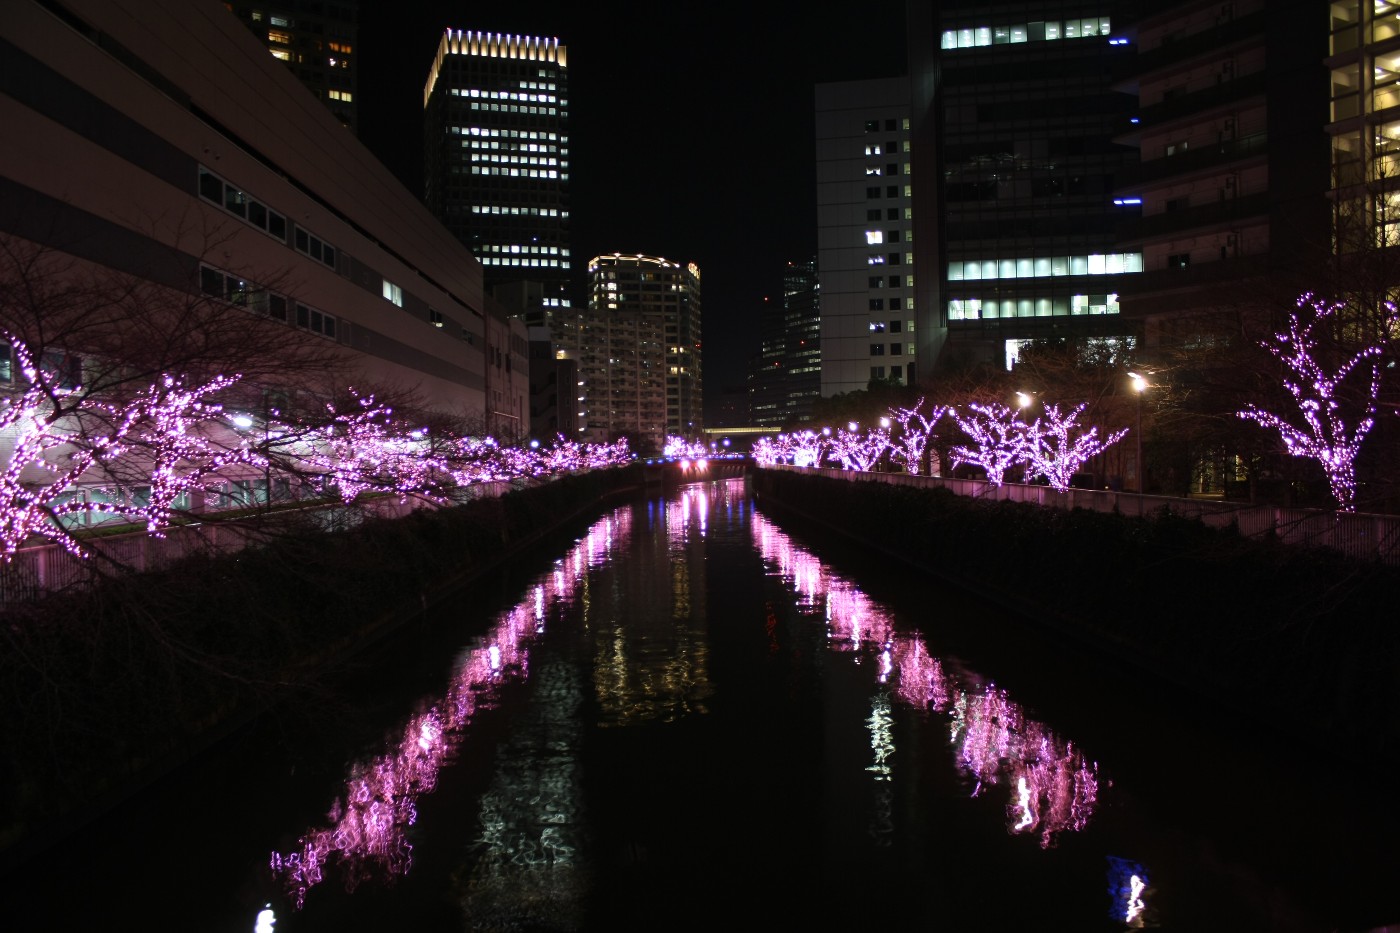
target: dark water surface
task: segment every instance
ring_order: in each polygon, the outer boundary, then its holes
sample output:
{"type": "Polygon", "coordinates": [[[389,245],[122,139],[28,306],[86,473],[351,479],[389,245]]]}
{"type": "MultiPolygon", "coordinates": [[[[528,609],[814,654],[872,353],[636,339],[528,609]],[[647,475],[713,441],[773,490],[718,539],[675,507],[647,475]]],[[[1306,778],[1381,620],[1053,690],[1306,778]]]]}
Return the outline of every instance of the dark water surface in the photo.
{"type": "Polygon", "coordinates": [[[1388,845],[1389,774],[1335,774],[1308,749],[1322,744],[1240,710],[1212,709],[1209,697],[1163,691],[1110,664],[1074,656],[968,594],[792,534],[756,509],[742,480],[696,484],[609,512],[578,538],[483,596],[480,586],[449,602],[371,658],[338,691],[321,693],[239,735],[87,832],[41,853],[5,886],[7,929],[205,931],[542,931],[778,929],[1358,931],[1400,919],[1391,890],[1399,863],[1388,845]]]}

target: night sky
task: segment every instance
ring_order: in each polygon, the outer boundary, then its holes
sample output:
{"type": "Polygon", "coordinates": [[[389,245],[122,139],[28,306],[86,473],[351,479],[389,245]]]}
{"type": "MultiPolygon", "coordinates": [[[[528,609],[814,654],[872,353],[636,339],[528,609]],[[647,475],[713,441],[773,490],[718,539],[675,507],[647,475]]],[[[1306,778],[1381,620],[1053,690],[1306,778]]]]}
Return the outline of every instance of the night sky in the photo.
{"type": "Polygon", "coordinates": [[[813,88],[816,83],[896,76],[905,72],[904,0],[876,0],[825,8],[795,4],[664,3],[660,4],[505,3],[486,6],[430,0],[360,0],[360,137],[416,196],[422,195],[422,92],[440,36],[446,28],[558,38],[569,50],[572,227],[574,269],[580,277],[590,258],[603,252],[641,252],[701,267],[707,421],[713,421],[723,388],[742,385],[747,359],[757,350],[759,310],[765,297],[776,297],[783,264],[816,257],[813,88]]]}

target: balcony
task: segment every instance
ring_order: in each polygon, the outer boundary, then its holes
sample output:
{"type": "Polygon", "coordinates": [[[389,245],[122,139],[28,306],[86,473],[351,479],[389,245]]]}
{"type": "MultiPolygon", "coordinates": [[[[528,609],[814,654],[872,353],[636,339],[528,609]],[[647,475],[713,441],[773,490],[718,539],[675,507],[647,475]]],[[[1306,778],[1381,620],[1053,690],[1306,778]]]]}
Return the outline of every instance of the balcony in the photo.
{"type": "Polygon", "coordinates": [[[1167,157],[1125,166],[1115,178],[1117,189],[1121,191],[1140,188],[1145,185],[1168,178],[1202,172],[1221,167],[1240,160],[1266,157],[1268,147],[1268,133],[1258,133],[1241,139],[1223,141],[1192,149],[1167,157]]]}

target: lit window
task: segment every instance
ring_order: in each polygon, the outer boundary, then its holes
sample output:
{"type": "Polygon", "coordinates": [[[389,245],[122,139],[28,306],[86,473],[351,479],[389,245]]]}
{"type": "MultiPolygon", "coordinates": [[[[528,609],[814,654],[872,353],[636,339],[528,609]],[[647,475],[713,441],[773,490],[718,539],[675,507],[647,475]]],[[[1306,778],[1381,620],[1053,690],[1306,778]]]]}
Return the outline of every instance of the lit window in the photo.
{"type": "Polygon", "coordinates": [[[867,245],[872,245],[884,243],[884,236],[883,231],[875,230],[868,230],[865,234],[867,245]]]}
{"type": "Polygon", "coordinates": [[[386,279],[383,282],[382,294],[384,298],[399,307],[403,307],[402,288],[386,279]]]}
{"type": "Polygon", "coordinates": [[[268,41],[284,45],[292,45],[292,37],[289,33],[273,30],[268,31],[268,41]]]}

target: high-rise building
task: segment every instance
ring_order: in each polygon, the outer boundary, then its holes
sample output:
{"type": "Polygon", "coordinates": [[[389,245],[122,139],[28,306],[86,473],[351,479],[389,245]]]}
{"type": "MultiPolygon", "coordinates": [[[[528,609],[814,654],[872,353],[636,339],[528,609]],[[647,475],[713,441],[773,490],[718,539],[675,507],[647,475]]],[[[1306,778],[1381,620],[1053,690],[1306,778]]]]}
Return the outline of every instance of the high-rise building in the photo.
{"type": "Polygon", "coordinates": [[[249,27],[275,58],[283,62],[294,76],[328,107],[340,122],[353,132],[358,132],[357,39],[357,0],[337,0],[331,3],[320,0],[277,0],[271,3],[235,1],[224,5],[249,27]]]}
{"type": "Polygon", "coordinates": [[[924,330],[948,335],[941,351],[933,339],[920,347],[973,360],[1013,362],[1025,341],[1062,339],[1128,341],[1135,331],[1119,312],[1124,280],[1142,271],[1142,252],[1118,245],[1118,225],[1137,216],[1135,206],[1115,203],[1115,176],[1137,160],[1137,152],[1119,139],[1138,107],[1135,98],[1114,87],[1133,51],[1112,32],[1119,0],[1104,0],[1094,8],[1070,7],[1059,0],[983,0],[927,5],[909,20],[913,138],[914,240],[920,268],[914,282],[924,330]]]}
{"type": "Polygon", "coordinates": [[[820,394],[825,397],[866,389],[873,380],[910,384],[918,376],[914,344],[916,329],[912,290],[910,122],[909,80],[902,78],[820,84],[815,88],[818,246],[817,270],[820,281],[820,394]]]}
{"type": "Polygon", "coordinates": [[[442,37],[425,85],[425,201],[429,209],[481,262],[488,291],[504,283],[531,281],[543,284],[541,303],[523,310],[527,326],[548,326],[558,349],[577,351],[580,339],[569,242],[569,162],[567,53],[560,40],[448,29],[442,37]]]}
{"type": "Polygon", "coordinates": [[[694,439],[703,428],[700,270],[694,264],[682,265],[657,256],[612,254],[593,258],[589,264],[589,296],[579,368],[586,413],[586,432],[590,440],[605,443],[625,436],[635,451],[660,453],[668,434],[694,439]]]}
{"type": "MultiPolygon", "coordinates": [[[[1127,282],[1122,299],[1123,314],[1142,325],[1145,353],[1209,346],[1238,332],[1238,325],[1217,312],[1256,301],[1287,307],[1311,277],[1314,288],[1328,267],[1331,213],[1326,195],[1328,184],[1325,9],[1306,17],[1267,0],[1244,0],[1231,4],[1163,3],[1115,28],[1137,51],[1120,86],[1138,103],[1130,125],[1118,139],[1135,146],[1140,160],[1119,173],[1115,200],[1140,204],[1141,217],[1120,228],[1120,250],[1141,255],[1143,273],[1127,282]]],[[[1350,155],[1371,142],[1358,107],[1349,127],[1338,136],[1338,168],[1346,172],[1362,163],[1350,155]]],[[[1346,67],[1356,74],[1360,60],[1354,53],[1346,67]]]]}
{"type": "Polygon", "coordinates": [[[756,426],[785,427],[809,420],[816,400],[821,397],[821,321],[816,263],[810,260],[802,263],[788,263],[783,272],[780,299],[766,301],[760,317],[760,350],[750,373],[749,423],[756,426]]]}

